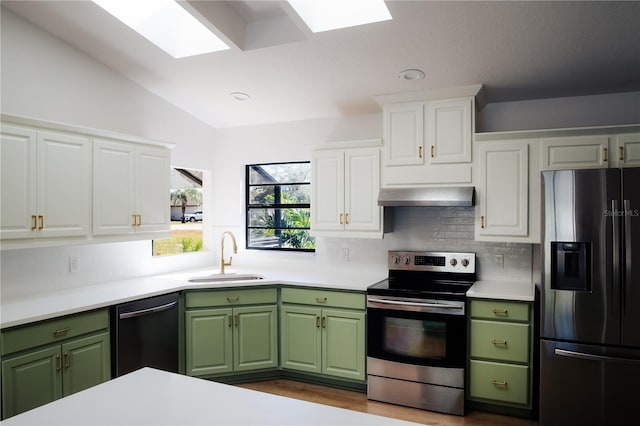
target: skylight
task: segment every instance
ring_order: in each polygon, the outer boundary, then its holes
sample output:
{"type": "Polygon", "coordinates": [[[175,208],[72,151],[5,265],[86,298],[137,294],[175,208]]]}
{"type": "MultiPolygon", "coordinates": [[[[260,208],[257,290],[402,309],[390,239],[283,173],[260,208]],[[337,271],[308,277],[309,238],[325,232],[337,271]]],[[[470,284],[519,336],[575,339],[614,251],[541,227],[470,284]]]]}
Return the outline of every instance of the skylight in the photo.
{"type": "Polygon", "coordinates": [[[288,0],[289,3],[299,16],[314,33],[349,27],[383,21],[393,19],[383,0],[288,0]]]}
{"type": "Polygon", "coordinates": [[[92,0],[98,5],[173,57],[180,58],[229,49],[227,45],[200,22],[173,0],[92,0]]]}

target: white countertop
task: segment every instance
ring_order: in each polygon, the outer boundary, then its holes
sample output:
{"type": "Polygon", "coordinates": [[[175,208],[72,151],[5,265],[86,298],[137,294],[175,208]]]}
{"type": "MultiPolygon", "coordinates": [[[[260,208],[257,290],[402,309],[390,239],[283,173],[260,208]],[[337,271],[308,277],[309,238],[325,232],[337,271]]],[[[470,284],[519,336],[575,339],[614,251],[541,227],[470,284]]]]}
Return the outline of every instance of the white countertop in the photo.
{"type": "Polygon", "coordinates": [[[466,296],[472,298],[491,299],[510,300],[532,302],[535,300],[535,284],[529,281],[489,280],[475,282],[473,286],[467,291],[466,296]]]}
{"type": "Polygon", "coordinates": [[[2,421],[3,425],[186,425],[404,425],[417,425],[405,421],[298,400],[148,368],[144,368],[2,421]]]}
{"type": "Polygon", "coordinates": [[[345,268],[326,271],[303,271],[267,269],[241,269],[231,268],[228,273],[244,274],[248,273],[263,275],[264,280],[236,281],[224,283],[192,283],[187,280],[192,277],[209,275],[217,272],[216,269],[190,271],[111,282],[65,290],[38,294],[18,299],[8,300],[3,299],[0,308],[0,328],[6,328],[109,306],[134,300],[189,289],[221,288],[280,284],[332,288],[346,290],[365,291],[368,286],[385,278],[384,274],[354,268],[350,271],[345,268]]]}

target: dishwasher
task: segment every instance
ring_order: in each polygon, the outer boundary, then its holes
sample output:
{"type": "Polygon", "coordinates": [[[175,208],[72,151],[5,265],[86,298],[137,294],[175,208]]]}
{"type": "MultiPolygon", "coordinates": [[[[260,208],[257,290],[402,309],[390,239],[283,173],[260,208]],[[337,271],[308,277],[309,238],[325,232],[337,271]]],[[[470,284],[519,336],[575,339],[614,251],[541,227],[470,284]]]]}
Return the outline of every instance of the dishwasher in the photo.
{"type": "Polygon", "coordinates": [[[179,358],[179,293],[175,292],[116,305],[111,308],[111,319],[112,367],[113,377],[118,377],[143,367],[150,367],[172,372],[178,372],[179,358]]]}

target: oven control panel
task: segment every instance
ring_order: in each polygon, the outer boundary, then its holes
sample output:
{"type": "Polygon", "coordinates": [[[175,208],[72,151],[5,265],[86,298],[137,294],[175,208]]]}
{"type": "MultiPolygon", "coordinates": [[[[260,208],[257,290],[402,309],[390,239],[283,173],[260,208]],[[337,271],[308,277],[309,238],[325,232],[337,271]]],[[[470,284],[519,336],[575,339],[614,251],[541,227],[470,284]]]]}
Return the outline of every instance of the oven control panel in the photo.
{"type": "Polygon", "coordinates": [[[390,270],[434,271],[439,272],[475,273],[475,253],[439,252],[411,251],[389,251],[388,266],[390,270]]]}

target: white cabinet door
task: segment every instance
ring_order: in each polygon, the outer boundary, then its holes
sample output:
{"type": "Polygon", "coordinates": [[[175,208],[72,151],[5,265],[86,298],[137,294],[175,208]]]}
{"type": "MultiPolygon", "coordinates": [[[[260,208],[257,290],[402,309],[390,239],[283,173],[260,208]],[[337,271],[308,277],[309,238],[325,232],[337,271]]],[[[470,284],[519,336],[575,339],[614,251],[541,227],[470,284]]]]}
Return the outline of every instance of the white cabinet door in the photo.
{"type": "Polygon", "coordinates": [[[91,179],[91,141],[85,137],[61,133],[42,131],[37,131],[38,146],[37,151],[38,189],[37,193],[38,219],[38,233],[43,237],[80,236],[88,235],[90,227],[91,179]]]}
{"type": "Polygon", "coordinates": [[[549,138],[542,140],[542,170],[565,169],[602,168],[609,168],[609,137],[597,135],[595,136],[584,136],[549,138]]]}
{"type": "Polygon", "coordinates": [[[427,140],[429,144],[430,164],[463,163],[471,161],[471,138],[472,132],[471,113],[472,103],[471,99],[454,99],[428,102],[426,107],[427,125],[427,140]]]}
{"type": "Polygon", "coordinates": [[[136,232],[167,232],[170,228],[170,158],[168,149],[106,140],[96,140],[94,144],[94,158],[93,233],[97,235],[118,234],[128,234],[136,232]]]}
{"type": "Polygon", "coordinates": [[[344,172],[344,150],[321,150],[313,152],[312,161],[312,188],[311,211],[311,227],[313,231],[336,231],[344,229],[344,201],[345,197],[344,172]]]}
{"type": "Polygon", "coordinates": [[[616,151],[611,154],[616,155],[618,167],[636,167],[640,166],[640,133],[628,134],[618,135],[616,139],[616,151]]]}
{"type": "Polygon", "coordinates": [[[136,211],[139,216],[137,230],[143,232],[167,232],[170,228],[170,161],[168,149],[142,146],[137,148],[137,161],[136,192],[137,196],[136,211]]]}
{"type": "Polygon", "coordinates": [[[477,148],[480,178],[477,189],[479,198],[480,226],[475,228],[477,236],[515,236],[526,237],[529,233],[528,225],[529,195],[529,159],[528,154],[529,144],[524,141],[510,141],[506,142],[477,142],[477,148]]]}
{"type": "Polygon", "coordinates": [[[0,150],[0,185],[2,201],[0,205],[0,239],[23,238],[29,238],[34,237],[36,213],[36,130],[3,124],[1,129],[0,150]]]}
{"type": "Polygon", "coordinates": [[[377,199],[380,186],[380,155],[378,149],[354,149],[345,152],[345,229],[355,231],[376,231],[380,229],[381,215],[381,208],[377,204],[377,199]]]}
{"type": "Polygon", "coordinates": [[[124,234],[133,232],[136,223],[135,194],[135,147],[130,144],[104,140],[94,140],[93,157],[93,233],[97,235],[106,234],[124,234]]]}
{"type": "Polygon", "coordinates": [[[383,106],[383,142],[385,146],[385,166],[417,165],[424,164],[424,103],[420,102],[414,102],[412,103],[391,104],[383,106]]]}

